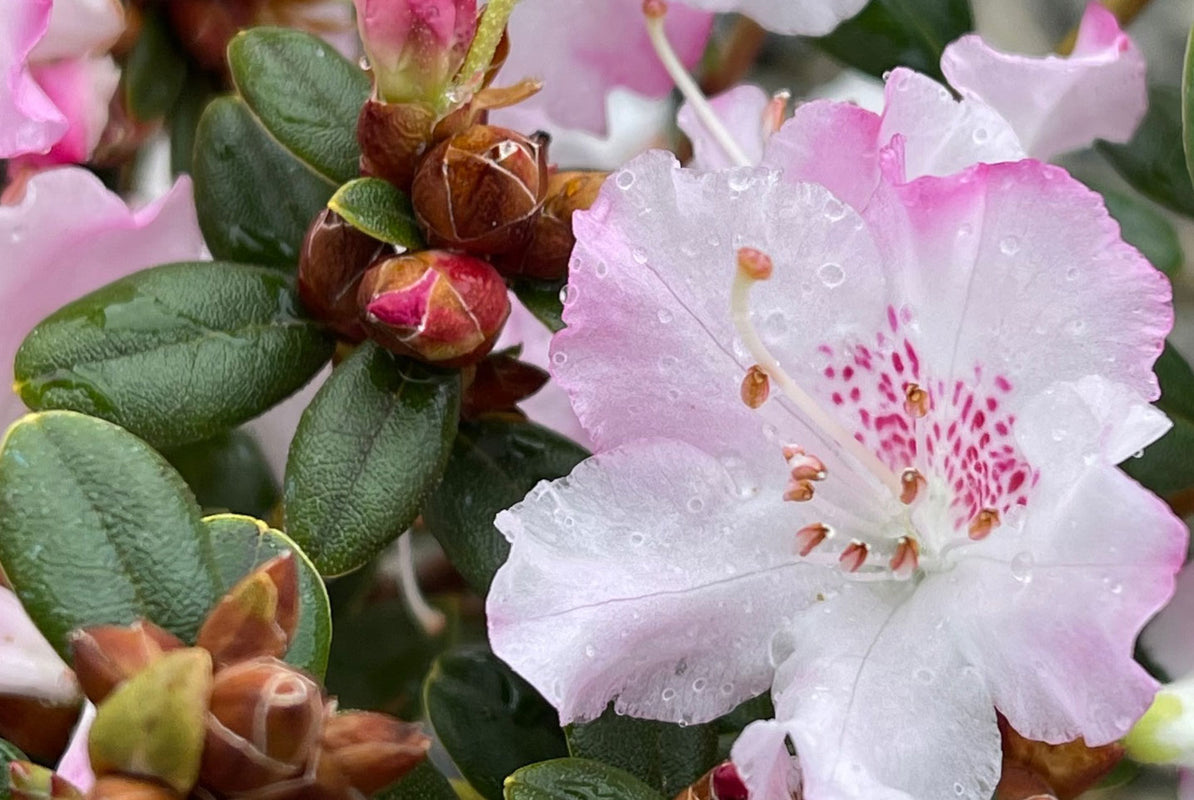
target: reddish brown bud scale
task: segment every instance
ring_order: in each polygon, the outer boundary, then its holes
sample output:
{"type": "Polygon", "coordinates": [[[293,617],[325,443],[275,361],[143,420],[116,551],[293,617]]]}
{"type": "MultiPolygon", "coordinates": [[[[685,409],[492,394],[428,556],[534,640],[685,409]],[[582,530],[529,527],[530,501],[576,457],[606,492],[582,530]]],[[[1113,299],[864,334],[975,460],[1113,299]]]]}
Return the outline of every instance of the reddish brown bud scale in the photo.
{"type": "Polygon", "coordinates": [[[117,685],[138,673],[161,657],[163,653],[182,648],[183,643],[167,631],[144,619],[126,627],[99,626],[74,632],[70,638],[74,669],[84,693],[95,704],[101,703],[117,685]]]}
{"type": "Polygon", "coordinates": [[[595,201],[601,187],[608,176],[607,172],[557,172],[550,175],[546,196],[541,213],[536,217],[527,247],[514,253],[494,257],[494,264],[499,271],[508,276],[522,276],[553,281],[566,275],[575,239],[572,228],[572,216],[575,211],[588,209],[595,201]]]}
{"type": "Polygon", "coordinates": [[[491,354],[477,364],[471,381],[466,387],[462,399],[461,416],[466,419],[474,419],[490,413],[517,413],[516,404],[539,391],[549,381],[549,374],[543,369],[521,361],[507,353],[491,354]]]}
{"type": "Polygon", "coordinates": [[[439,144],[422,159],[412,183],[411,198],[415,213],[432,245],[461,249],[480,254],[510,253],[526,246],[530,240],[533,224],[545,197],[548,180],[546,139],[526,137],[514,131],[494,126],[474,125],[439,144]]]}
{"type": "Polygon", "coordinates": [[[298,273],[298,287],[301,300],[309,312],[342,338],[355,342],[363,340],[366,335],[357,303],[357,293],[362,276],[371,264],[394,248],[359,231],[330,209],[324,209],[313,221],[305,237],[300,257],[298,273]]]}
{"type": "Polygon", "coordinates": [[[57,759],[66,748],[80,713],[78,700],[64,705],[47,705],[38,700],[27,697],[0,695],[0,738],[8,742],[30,757],[51,763],[57,759]]]}
{"type": "Polygon", "coordinates": [[[419,160],[433,141],[436,118],[432,108],[416,103],[388,103],[372,98],[364,104],[358,117],[357,137],[361,150],[361,170],[364,175],[381,178],[395,185],[404,191],[409,191],[419,160]]]}
{"type": "Polygon", "coordinates": [[[508,292],[502,278],[489,263],[467,255],[442,251],[423,251],[382,260],[367,272],[359,289],[358,302],[365,312],[364,320],[371,337],[387,349],[428,363],[451,367],[466,366],[484,357],[492,347],[510,311],[508,292]]]}
{"type": "Polygon", "coordinates": [[[166,786],[152,781],[126,776],[109,775],[99,777],[87,796],[87,800],[182,800],[181,796],[166,786]]]}
{"type": "Polygon", "coordinates": [[[244,578],[227,593],[209,614],[198,634],[197,644],[210,652],[217,668],[261,656],[280,657],[286,652],[298,622],[298,576],[293,553],[286,553],[270,560],[244,578]]]}
{"type": "Polygon", "coordinates": [[[424,760],[431,742],[418,725],[403,722],[386,715],[372,712],[354,711],[331,716],[325,722],[323,737],[324,753],[348,779],[354,789],[367,796],[375,793],[395,782],[424,760]]]}

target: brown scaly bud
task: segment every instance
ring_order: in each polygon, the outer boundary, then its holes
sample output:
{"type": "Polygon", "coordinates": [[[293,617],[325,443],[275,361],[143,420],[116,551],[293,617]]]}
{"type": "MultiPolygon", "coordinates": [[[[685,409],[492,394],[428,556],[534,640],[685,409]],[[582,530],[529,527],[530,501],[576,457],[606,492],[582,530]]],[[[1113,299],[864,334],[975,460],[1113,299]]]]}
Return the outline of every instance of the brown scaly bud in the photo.
{"type": "Polygon", "coordinates": [[[514,253],[495,257],[494,264],[503,275],[528,277],[553,281],[566,275],[571,254],[575,241],[572,228],[572,216],[575,211],[588,209],[596,199],[599,191],[609,172],[555,172],[549,178],[545,201],[541,213],[536,217],[527,247],[514,253]]]}
{"type": "Polygon", "coordinates": [[[182,800],[182,796],[171,789],[157,782],[127,776],[110,775],[100,777],[86,796],[86,800],[182,800]]]}
{"type": "Polygon", "coordinates": [[[474,125],[466,130],[443,141],[424,157],[415,175],[411,191],[411,198],[415,213],[433,245],[461,249],[481,254],[509,253],[526,247],[546,193],[548,180],[546,136],[528,138],[516,132],[495,126],[474,125]]]}
{"type": "Polygon", "coordinates": [[[368,797],[392,784],[424,760],[431,742],[418,725],[403,722],[383,714],[371,712],[354,711],[333,715],[325,721],[323,736],[323,752],[347,778],[352,787],[368,797]]]}
{"type": "Polygon", "coordinates": [[[25,761],[12,761],[7,766],[9,785],[9,795],[12,800],[82,800],[83,796],[79,790],[63,778],[47,768],[25,761]]]}
{"type": "Polygon", "coordinates": [[[246,576],[224,596],[209,614],[198,634],[197,645],[209,651],[217,669],[238,662],[262,656],[279,657],[286,652],[297,624],[299,607],[297,570],[293,553],[287,552],[268,561],[246,576]]]}
{"type": "MultiPolygon", "coordinates": [[[[1002,741],[1005,775],[1012,776],[1009,765],[1036,776],[1041,785],[1049,789],[1051,795],[1061,800],[1073,800],[1099,783],[1122,759],[1125,751],[1123,745],[1115,743],[1093,747],[1088,745],[1081,739],[1057,745],[1053,745],[1025,738],[1013,729],[1008,721],[1001,714],[997,716],[1002,741]]],[[[1010,786],[1005,794],[1002,780],[997,798],[1012,797],[1012,789],[1032,783],[1025,776],[1020,775],[1015,786],[1010,786]]],[[[1032,797],[1030,793],[1020,797],[1032,797]]]]}
{"type": "Polygon", "coordinates": [[[367,336],[360,320],[357,297],[360,280],[367,268],[393,248],[359,231],[330,209],[324,209],[315,219],[308,230],[301,251],[298,272],[298,287],[301,300],[311,314],[325,324],[341,338],[357,343],[367,336]]]}
{"type": "Polygon", "coordinates": [[[141,671],[161,657],[166,652],[182,648],[184,644],[170,633],[150,622],[142,620],[126,627],[110,626],[98,626],[74,632],[70,638],[74,668],[83,691],[92,702],[99,705],[116,686],[141,671]]]}
{"type": "Polygon", "coordinates": [[[491,354],[477,364],[471,381],[465,389],[462,399],[461,414],[464,419],[474,419],[490,413],[518,413],[516,404],[539,391],[549,379],[548,373],[539,367],[523,362],[509,352],[491,354]]]}
{"type": "Polygon", "coordinates": [[[89,735],[89,752],[92,768],[97,776],[116,774],[149,778],[163,783],[183,795],[189,793],[197,780],[204,743],[205,718],[212,682],[210,654],[199,648],[184,648],[166,653],[114,689],[98,708],[89,735]]]}
{"type": "Polygon", "coordinates": [[[8,695],[0,695],[0,738],[8,742],[30,757],[49,763],[55,761],[66,748],[80,713],[79,700],[63,705],[48,705],[37,699],[8,695]]]}
{"type": "Polygon", "coordinates": [[[424,251],[385,259],[371,268],[361,282],[358,298],[370,336],[381,345],[396,353],[441,366],[462,367],[476,362],[489,352],[510,311],[508,292],[501,276],[486,262],[471,256],[443,251],[424,251]]]}
{"type": "Polygon", "coordinates": [[[231,666],[218,672],[213,683],[200,778],[203,786],[218,793],[233,794],[248,792],[300,776],[317,756],[325,708],[324,692],[315,681],[287,664],[272,658],[261,658],[231,666]]]}

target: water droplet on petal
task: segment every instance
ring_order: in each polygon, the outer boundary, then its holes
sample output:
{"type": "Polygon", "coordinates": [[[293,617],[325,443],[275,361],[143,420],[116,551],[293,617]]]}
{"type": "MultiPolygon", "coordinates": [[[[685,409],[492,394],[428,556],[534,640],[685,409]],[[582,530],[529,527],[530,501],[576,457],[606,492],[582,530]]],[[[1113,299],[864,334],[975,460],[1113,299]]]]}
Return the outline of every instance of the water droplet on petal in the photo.
{"type": "Polygon", "coordinates": [[[586,657],[590,658],[594,658],[596,654],[596,648],[591,644],[586,644],[584,651],[586,657]]]}
{"type": "Polygon", "coordinates": [[[660,322],[664,324],[669,324],[674,319],[673,313],[668,309],[662,308],[657,312],[657,316],[660,322]]]}
{"type": "Polygon", "coordinates": [[[1010,567],[1012,575],[1015,579],[1023,583],[1027,583],[1031,582],[1034,563],[1034,559],[1031,553],[1025,551],[1017,554],[1013,557],[1010,563],[1010,567]]]}
{"type": "Polygon", "coordinates": [[[614,180],[618,188],[625,190],[629,189],[635,183],[636,177],[632,171],[628,170],[620,171],[614,180]]]}
{"type": "Polygon", "coordinates": [[[844,271],[840,265],[831,261],[822,265],[818,269],[817,274],[823,285],[830,289],[838,287],[844,282],[845,276],[844,271]]]}
{"type": "Polygon", "coordinates": [[[635,262],[641,265],[646,263],[648,259],[646,251],[641,248],[634,248],[632,251],[632,257],[635,262]]]}
{"type": "Polygon", "coordinates": [[[976,128],[972,134],[973,141],[977,144],[982,144],[989,140],[990,133],[984,128],[976,128]]]}
{"type": "Polygon", "coordinates": [[[662,690],[661,695],[661,699],[666,702],[673,700],[676,694],[675,690],[669,687],[662,690]]]}
{"type": "Polygon", "coordinates": [[[1020,248],[1020,242],[1018,238],[1014,236],[1007,236],[1002,239],[999,244],[1001,252],[1005,255],[1010,256],[1016,254],[1020,248]]]}
{"type": "Polygon", "coordinates": [[[598,261],[594,269],[595,275],[600,279],[605,277],[608,273],[608,265],[603,261],[598,261]]]}

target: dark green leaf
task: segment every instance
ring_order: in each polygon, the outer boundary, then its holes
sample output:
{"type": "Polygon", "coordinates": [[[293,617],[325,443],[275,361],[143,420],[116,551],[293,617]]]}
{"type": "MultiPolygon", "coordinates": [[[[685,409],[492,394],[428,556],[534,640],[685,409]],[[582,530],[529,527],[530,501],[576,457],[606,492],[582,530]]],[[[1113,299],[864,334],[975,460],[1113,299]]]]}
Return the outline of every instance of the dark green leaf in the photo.
{"type": "Polygon", "coordinates": [[[1180,91],[1176,87],[1154,86],[1149,89],[1149,107],[1146,116],[1130,142],[1120,145],[1101,141],[1096,143],[1096,147],[1125,179],[1136,189],[1149,198],[1173,210],[1194,217],[1194,190],[1183,153],[1180,91]]]}
{"type": "Polygon", "coordinates": [[[566,730],[570,754],[574,757],[592,759],[627,771],[668,797],[672,797],[697,780],[718,763],[718,731],[715,723],[685,726],[618,715],[610,708],[599,718],[591,722],[569,726],[566,730]]]}
{"type": "Polygon", "coordinates": [[[101,624],[128,624],[145,617],[190,641],[218,595],[219,578],[207,530],[183,480],[158,453],[132,434],[105,421],[70,412],[56,411],[27,415],[9,429],[0,454],[0,561],[21,601],[40,630],[62,655],[68,654],[67,635],[76,628],[101,624]]]}
{"type": "Polygon", "coordinates": [[[328,203],[328,207],[346,220],[351,225],[376,239],[410,250],[420,249],[425,246],[409,201],[405,194],[389,182],[375,178],[361,178],[348,182],[338,190],[328,203]]]}
{"type": "Polygon", "coordinates": [[[819,46],[844,64],[878,76],[898,66],[904,66],[943,80],[940,68],[940,58],[945,46],[955,39],[973,30],[974,22],[969,0],[872,0],[859,14],[843,23],[831,34],[816,40],[819,46]]]}
{"type": "MultiPolygon", "coordinates": [[[[14,761],[24,761],[28,758],[17,748],[8,742],[0,739],[0,800],[10,800],[11,794],[10,789],[11,785],[8,764],[14,761]]],[[[453,800],[447,797],[443,800],[453,800]]]]}
{"type": "Polygon", "coordinates": [[[1161,386],[1162,394],[1156,405],[1169,416],[1174,427],[1160,439],[1145,449],[1140,457],[1129,459],[1121,465],[1128,474],[1156,493],[1166,495],[1194,486],[1194,372],[1177,351],[1167,344],[1155,367],[1161,386]]]}
{"type": "Polygon", "coordinates": [[[38,410],[61,407],[114,421],[160,448],[206,439],[255,417],[300,388],[329,359],[334,345],[312,321],[300,317],[292,280],[272,269],[218,262],[169,264],[132,274],[67,305],[40,323],[21,345],[14,365],[18,391],[28,407],[38,410]]]}
{"type": "Polygon", "coordinates": [[[1194,181],[1194,26],[1189,34],[1184,62],[1182,85],[1182,112],[1183,146],[1188,172],[1193,183],[1194,181]]]}
{"type": "Polygon", "coordinates": [[[208,513],[229,512],[267,518],[279,499],[280,490],[269,464],[255,438],[247,430],[237,429],[206,440],[167,450],[163,454],[188,483],[201,507],[208,513]]]}
{"type": "Polygon", "coordinates": [[[259,27],[240,32],[229,44],[228,59],[233,79],[241,96],[266,130],[285,148],[331,181],[341,184],[359,175],[359,148],[356,136],[357,117],[371,92],[371,81],[364,71],[338,53],[332,46],[316,36],[291,29],[259,27]]]}
{"type": "Polygon", "coordinates": [[[713,721],[719,736],[718,761],[729,759],[732,746],[744,729],[751,723],[758,720],[775,718],[775,711],[769,692],[764,693],[745,701],[728,713],[713,721]]]}
{"type": "Polygon", "coordinates": [[[563,305],[561,297],[567,279],[552,281],[543,281],[527,279],[521,279],[513,282],[512,287],[518,298],[531,313],[553,332],[557,332],[565,327],[562,317],[563,305]]]}
{"type": "Polygon", "coordinates": [[[458,650],[440,656],[428,676],[425,691],[425,704],[428,717],[438,737],[462,774],[481,795],[489,800],[501,800],[503,780],[524,765],[568,755],[563,731],[559,728],[557,712],[528,684],[491,653],[481,650],[458,650]]]}
{"type": "Polygon", "coordinates": [[[424,762],[409,773],[400,781],[392,787],[376,795],[377,800],[460,800],[447,779],[438,772],[430,762],[424,762]]]}
{"type": "Polygon", "coordinates": [[[180,96],[187,77],[187,64],[160,12],[150,11],[143,14],[140,32],[130,53],[122,74],[128,108],[134,117],[142,121],[150,121],[162,118],[174,107],[180,96]]]}
{"type": "Polygon", "coordinates": [[[574,442],[534,423],[494,419],[461,424],[442,482],[423,510],[428,529],[437,539],[453,564],[479,593],[485,594],[494,574],[509,554],[509,543],[492,524],[496,514],[522,500],[539,481],[555,479],[568,474],[589,453],[574,442]]]}
{"type": "Polygon", "coordinates": [[[285,657],[286,661],[321,678],[327,667],[332,628],[328,595],[321,577],[315,567],[297,545],[285,535],[254,518],[232,514],[221,514],[207,517],[203,521],[209,531],[221,585],[220,592],[226,592],[253,569],[277,555],[289,551],[295,554],[298,568],[300,612],[295,633],[285,657]]]}
{"type": "Polygon", "coordinates": [[[661,800],[661,795],[629,773],[608,765],[586,759],[566,758],[536,764],[522,768],[513,774],[505,784],[504,800],[633,800],[661,800]]]}
{"type": "Polygon", "coordinates": [[[296,265],[304,236],[312,219],[323,209],[336,188],[336,184],[317,173],[285,149],[263,129],[240,98],[224,97],[212,101],[202,114],[196,134],[193,168],[196,207],[204,239],[215,258],[288,267],[296,265]]]}
{"type": "Polygon", "coordinates": [[[1138,249],[1158,269],[1170,276],[1174,275],[1184,264],[1184,256],[1178,236],[1170,222],[1143,199],[1135,195],[1109,190],[1101,190],[1109,212],[1120,224],[1124,240],[1138,249]]]}
{"type": "Polygon", "coordinates": [[[284,485],[285,529],[308,553],[324,575],[336,575],[355,569],[374,557],[413,522],[429,492],[438,484],[455,435],[460,401],[459,373],[432,371],[414,363],[398,359],[368,341],[336,368],[303,415],[291,446],[284,485]]]}
{"type": "Polygon", "coordinates": [[[204,109],[215,93],[210,77],[194,69],[189,75],[178,100],[168,118],[169,137],[171,161],[171,170],[175,175],[192,172],[193,156],[198,124],[204,109]]]}

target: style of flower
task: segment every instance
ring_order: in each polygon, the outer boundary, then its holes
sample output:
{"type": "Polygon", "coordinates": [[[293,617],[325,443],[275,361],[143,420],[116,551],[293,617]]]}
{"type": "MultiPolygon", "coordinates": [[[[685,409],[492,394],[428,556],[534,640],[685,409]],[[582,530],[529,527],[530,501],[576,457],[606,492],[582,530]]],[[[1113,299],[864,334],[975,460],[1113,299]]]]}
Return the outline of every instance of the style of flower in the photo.
{"type": "MultiPolygon", "coordinates": [[[[122,276],[157,264],[206,257],[206,251],[198,225],[189,178],[181,177],[167,194],[143,208],[131,209],[119,196],[109,191],[95,175],[79,167],[62,167],[38,173],[27,182],[22,199],[16,205],[0,205],[0,297],[7,312],[0,333],[0,359],[4,384],[11,387],[13,358],[23,338],[41,319],[67,302],[122,276]]],[[[24,412],[21,402],[9,388],[0,401],[0,423],[6,426],[24,412]]]]}
{"type": "MultiPolygon", "coordinates": [[[[767,166],[696,173],[662,153],[645,154],[611,177],[591,211],[578,213],[564,330],[553,341],[552,369],[600,452],[563,480],[543,484],[496,522],[513,547],[490,592],[488,612],[493,649],[546,695],[566,722],[596,717],[611,700],[621,713],[682,722],[704,722],[771,687],[778,717],[747,728],[733,755],[756,800],[785,800],[794,743],[807,798],[989,798],[1000,772],[997,708],[1022,735],[1044,741],[1109,742],[1123,735],[1150,702],[1156,684],[1131,658],[1131,644],[1143,624],[1168,598],[1185,551],[1185,528],[1163,504],[1114,466],[1162,434],[1169,422],[1147,403],[1158,394],[1151,368],[1172,321],[1168,282],[1123,241],[1099,198],[1059,169],[1033,161],[971,165],[954,174],[909,180],[919,130],[912,124],[876,151],[874,180],[855,181],[850,158],[822,166],[819,182],[800,182],[777,151],[767,166]]],[[[841,109],[826,105],[813,141],[874,138],[888,116],[844,124],[841,109]]]]}
{"type": "Polygon", "coordinates": [[[122,5],[114,0],[13,0],[0,19],[0,71],[5,77],[8,91],[0,92],[0,158],[17,159],[19,166],[39,168],[52,165],[85,161],[97,144],[108,119],[108,106],[119,81],[119,70],[107,51],[125,29],[122,5]]]}

